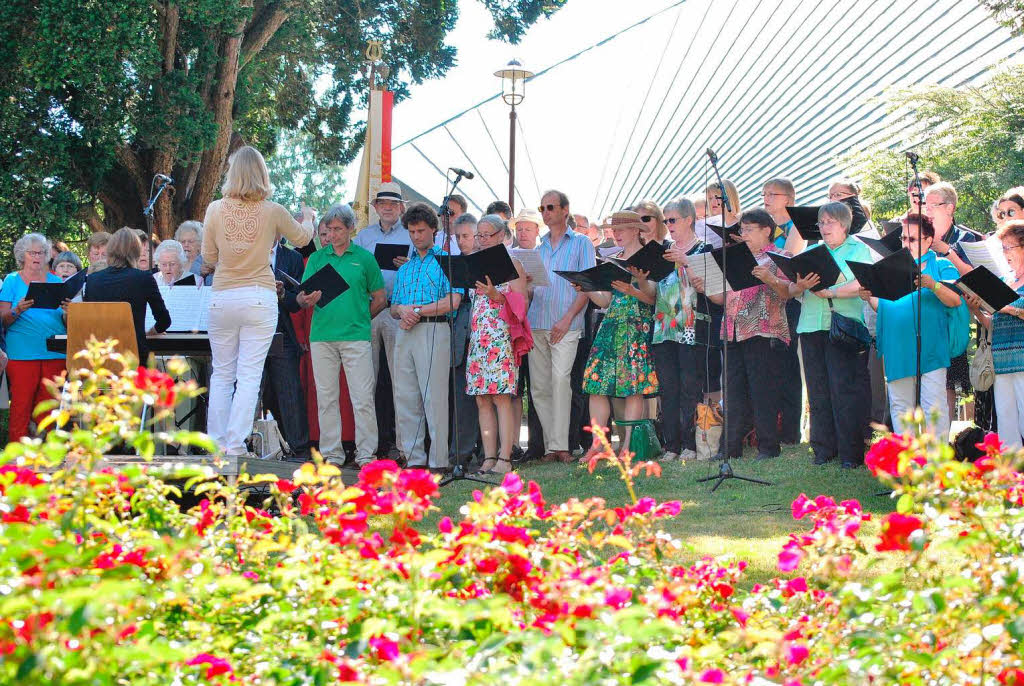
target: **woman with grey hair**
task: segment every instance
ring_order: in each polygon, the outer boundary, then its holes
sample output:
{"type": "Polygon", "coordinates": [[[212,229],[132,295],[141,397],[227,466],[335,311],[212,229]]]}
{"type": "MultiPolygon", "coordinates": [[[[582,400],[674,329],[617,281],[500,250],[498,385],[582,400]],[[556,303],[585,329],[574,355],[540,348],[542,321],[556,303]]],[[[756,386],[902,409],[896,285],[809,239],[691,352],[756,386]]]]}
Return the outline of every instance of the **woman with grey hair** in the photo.
{"type": "Polygon", "coordinates": [[[153,259],[158,269],[154,277],[158,285],[165,286],[170,286],[180,279],[187,273],[188,259],[183,246],[176,240],[170,239],[161,242],[156,248],[153,254],[153,259]]]}
{"type": "MultiPolygon", "coordinates": [[[[527,286],[524,269],[517,260],[513,260],[519,276],[510,282],[494,286],[488,277],[486,283],[477,282],[472,298],[471,330],[466,369],[466,394],[476,398],[484,458],[481,473],[505,473],[512,469],[510,459],[520,422],[513,412],[513,400],[518,388],[519,359],[515,355],[510,325],[503,313],[516,311],[518,302],[520,318],[525,327],[527,286]]],[[[478,223],[476,237],[481,250],[501,245],[506,235],[507,223],[497,215],[485,215],[478,223]]]]}
{"type": "Polygon", "coordinates": [[[696,208],[691,200],[682,198],[667,202],[663,210],[664,221],[674,244],[665,251],[665,257],[676,264],[676,268],[657,284],[653,339],[653,357],[658,379],[678,381],[661,386],[662,430],[665,441],[663,460],[694,459],[696,455],[696,429],[694,419],[697,404],[720,392],[721,360],[719,331],[722,309],[696,290],[690,282],[686,269],[690,260],[711,259],[698,257],[711,251],[712,247],[695,234],[696,208]]]}
{"type": "Polygon", "coordinates": [[[51,399],[43,381],[59,376],[65,370],[65,355],[46,350],[46,338],[66,333],[63,309],[33,308],[33,301],[26,298],[30,282],[62,283],[61,278],[49,272],[50,242],[40,233],[28,233],[15,243],[14,254],[19,270],[8,275],[0,288],[0,320],[6,330],[7,353],[10,359],[7,367],[10,401],[8,440],[15,443],[28,434],[33,409],[41,402],[51,399]]]}
{"type": "MultiPolygon", "coordinates": [[[[836,285],[815,291],[811,290],[821,282],[818,274],[800,274],[801,281],[787,285],[790,296],[802,299],[797,331],[800,339],[810,414],[810,439],[814,464],[820,465],[839,457],[843,468],[853,468],[862,463],[864,451],[864,430],[870,410],[867,358],[867,347],[855,350],[833,341],[830,336],[833,314],[841,315],[864,325],[864,308],[860,298],[860,287],[848,265],[848,261],[872,262],[866,244],[848,235],[854,218],[851,208],[843,202],[834,201],[821,206],[818,213],[818,226],[825,246],[840,269],[841,275],[836,285]]],[[[816,245],[804,250],[816,249],[816,245]]]]}
{"type": "Polygon", "coordinates": [[[82,265],[80,258],[74,252],[68,251],[62,251],[54,258],[52,266],[53,272],[63,280],[66,280],[81,271],[82,265]]]}

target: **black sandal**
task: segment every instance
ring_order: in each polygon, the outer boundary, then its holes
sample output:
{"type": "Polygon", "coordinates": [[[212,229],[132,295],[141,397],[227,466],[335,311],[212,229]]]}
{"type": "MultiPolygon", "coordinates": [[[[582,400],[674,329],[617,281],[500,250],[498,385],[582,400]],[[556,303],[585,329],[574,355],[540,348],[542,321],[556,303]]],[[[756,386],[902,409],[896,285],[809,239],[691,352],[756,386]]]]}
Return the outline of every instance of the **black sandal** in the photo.
{"type": "Polygon", "coordinates": [[[510,459],[503,458],[495,458],[495,466],[499,463],[503,462],[509,464],[509,470],[503,472],[494,470],[493,466],[490,470],[478,472],[479,474],[486,475],[498,475],[502,476],[516,470],[510,459]]]}
{"type": "Polygon", "coordinates": [[[470,474],[475,475],[489,474],[499,459],[500,458],[494,457],[485,457],[481,464],[480,468],[475,471],[470,474]],[[489,467],[491,468],[485,469],[484,467],[489,460],[495,462],[489,467]]]}

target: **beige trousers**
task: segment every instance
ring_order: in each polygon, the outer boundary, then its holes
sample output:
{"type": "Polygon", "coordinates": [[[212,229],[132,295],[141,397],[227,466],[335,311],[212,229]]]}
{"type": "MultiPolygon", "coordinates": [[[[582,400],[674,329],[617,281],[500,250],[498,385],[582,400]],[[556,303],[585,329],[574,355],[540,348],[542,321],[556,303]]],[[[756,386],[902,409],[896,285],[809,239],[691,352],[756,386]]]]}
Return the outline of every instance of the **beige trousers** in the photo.
{"type": "Polygon", "coordinates": [[[317,399],[320,430],[320,453],[329,461],[343,462],[345,457],[342,447],[342,431],[339,406],[339,370],[344,369],[352,405],[355,424],[356,458],[359,465],[373,461],[378,442],[378,431],[374,401],[375,391],[374,369],[371,360],[371,345],[369,341],[333,341],[329,342],[311,342],[310,347],[317,399]]]}
{"type": "Polygon", "coordinates": [[[550,330],[533,330],[534,347],[529,354],[531,392],[543,430],[546,452],[567,451],[572,392],[570,377],[579,341],[582,334],[582,330],[571,330],[555,345],[551,344],[550,330]]]}

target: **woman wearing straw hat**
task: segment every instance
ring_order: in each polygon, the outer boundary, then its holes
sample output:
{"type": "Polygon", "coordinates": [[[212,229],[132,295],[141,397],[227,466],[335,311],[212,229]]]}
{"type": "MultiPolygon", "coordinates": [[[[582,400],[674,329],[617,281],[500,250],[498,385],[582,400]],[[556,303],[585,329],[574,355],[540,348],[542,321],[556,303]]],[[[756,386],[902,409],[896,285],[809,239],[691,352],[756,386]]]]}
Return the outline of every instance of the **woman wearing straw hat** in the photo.
{"type": "MultiPolygon", "coordinates": [[[[644,272],[633,271],[634,279],[629,283],[621,281],[613,282],[614,292],[587,292],[589,299],[600,308],[608,309],[595,337],[584,372],[583,392],[589,395],[590,412],[593,423],[603,426],[607,424],[610,414],[610,397],[625,397],[625,421],[636,421],[642,417],[644,397],[658,393],[658,381],[651,357],[650,346],[656,286],[644,272]]],[[[613,214],[610,224],[616,242],[622,249],[621,258],[628,259],[641,248],[640,235],[645,228],[637,212],[624,211],[613,214]]],[[[602,448],[595,442],[580,462],[585,463],[602,448]]],[[[630,431],[627,427],[622,444],[627,450],[630,442],[630,431]]]]}

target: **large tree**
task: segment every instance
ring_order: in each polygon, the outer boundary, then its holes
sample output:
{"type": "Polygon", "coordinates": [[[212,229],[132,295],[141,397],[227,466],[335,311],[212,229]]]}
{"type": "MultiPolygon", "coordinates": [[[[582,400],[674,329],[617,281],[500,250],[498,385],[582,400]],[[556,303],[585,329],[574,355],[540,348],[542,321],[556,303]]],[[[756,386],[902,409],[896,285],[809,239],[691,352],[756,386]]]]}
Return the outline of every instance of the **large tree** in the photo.
{"type": "MultiPolygon", "coordinates": [[[[343,165],[357,155],[364,125],[357,116],[364,109],[368,85],[363,53],[368,40],[381,40],[390,74],[385,84],[402,100],[410,84],[441,76],[454,65],[456,50],[444,42],[459,14],[455,0],[30,0],[0,1],[0,213],[0,231],[7,237],[31,227],[56,235],[82,222],[94,230],[139,224],[156,173],[172,175],[176,185],[155,206],[155,228],[166,237],[180,220],[201,217],[217,193],[229,152],[244,142],[269,152],[282,129],[299,130],[316,160],[343,165]]],[[[565,0],[481,0],[494,18],[492,37],[516,43],[530,24],[556,10],[565,0]]]]}

